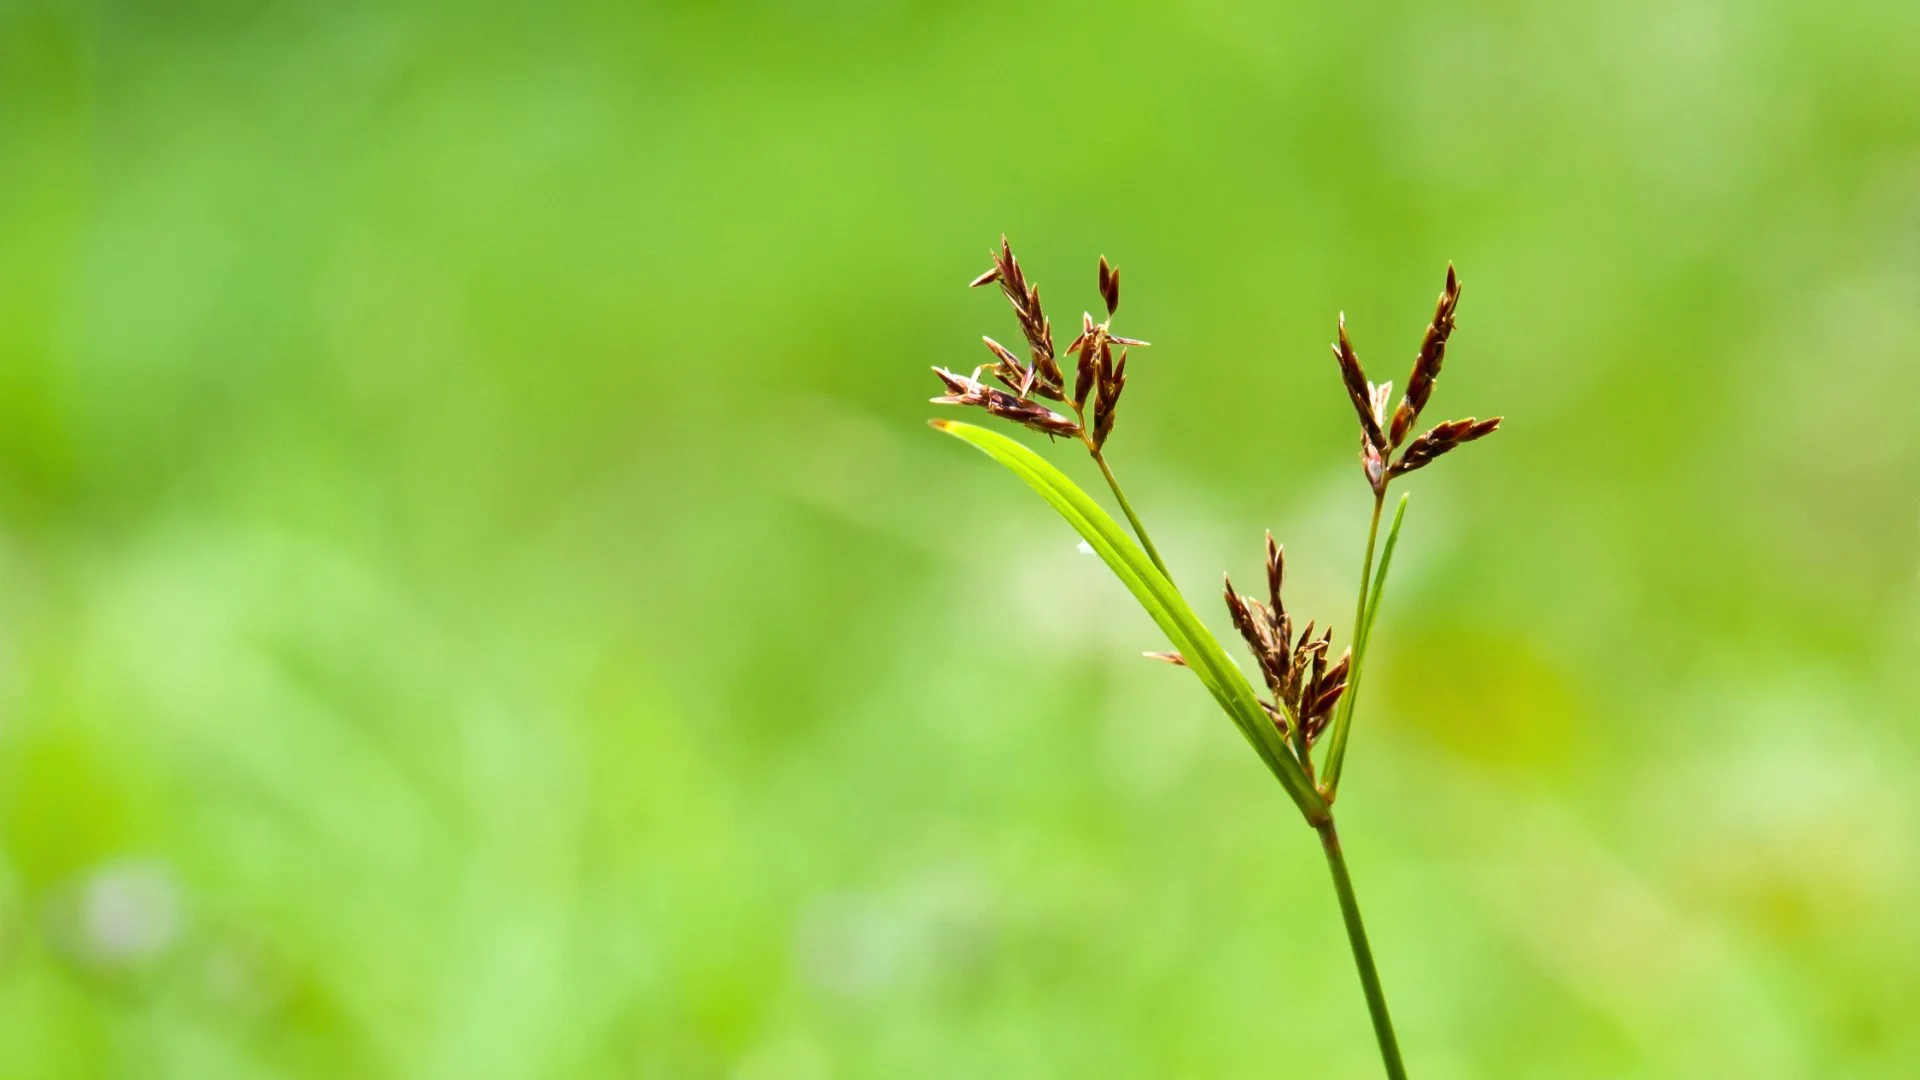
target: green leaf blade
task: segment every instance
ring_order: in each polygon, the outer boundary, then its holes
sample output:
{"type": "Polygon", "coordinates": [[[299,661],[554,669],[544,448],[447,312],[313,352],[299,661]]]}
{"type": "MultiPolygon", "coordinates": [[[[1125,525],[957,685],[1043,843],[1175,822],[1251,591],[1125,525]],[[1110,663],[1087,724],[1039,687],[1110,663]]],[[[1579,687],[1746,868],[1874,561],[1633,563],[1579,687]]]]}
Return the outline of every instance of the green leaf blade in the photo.
{"type": "Polygon", "coordinates": [[[1265,712],[1250,684],[1194,613],[1172,582],[1157,569],[1147,554],[1092,497],[1044,459],[1013,439],[971,424],[934,419],[931,426],[978,449],[1008,469],[1041,495],[1089,544],[1165,634],[1311,822],[1324,818],[1327,806],[1265,712]]]}

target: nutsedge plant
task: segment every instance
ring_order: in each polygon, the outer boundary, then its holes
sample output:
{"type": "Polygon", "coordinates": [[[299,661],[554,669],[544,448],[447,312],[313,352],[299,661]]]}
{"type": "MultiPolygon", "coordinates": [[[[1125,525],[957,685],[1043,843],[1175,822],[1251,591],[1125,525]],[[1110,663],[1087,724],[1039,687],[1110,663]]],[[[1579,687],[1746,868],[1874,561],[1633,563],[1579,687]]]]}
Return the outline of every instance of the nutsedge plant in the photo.
{"type": "Polygon", "coordinates": [[[1014,311],[1026,344],[1026,360],[990,337],[983,339],[993,359],[967,374],[933,368],[946,390],[934,403],[972,407],[1054,438],[1077,439],[1093,459],[1131,528],[1131,537],[1093,498],[1035,452],[1013,439],[976,425],[937,418],[931,425],[980,449],[1027,483],[1073,526],[1166,634],[1173,649],[1143,655],[1193,671],[1321,838],[1387,1074],[1402,1079],[1405,1073],[1333,815],[1368,648],[1408,502],[1403,493],[1375,559],[1382,517],[1391,483],[1498,429],[1502,418],[1447,420],[1408,440],[1434,389],[1455,323],[1460,286],[1452,265],[1413,363],[1404,393],[1389,413],[1393,384],[1369,382],[1340,316],[1332,354],[1361,428],[1359,459],[1373,502],[1349,645],[1334,658],[1332,626],[1298,628],[1282,600],[1285,548],[1266,536],[1266,597],[1243,596],[1226,579],[1225,598],[1231,621],[1255,659],[1268,695],[1261,697],[1182,596],[1104,454],[1125,386],[1128,353],[1149,343],[1114,333],[1112,323],[1121,301],[1120,272],[1101,257],[1096,282],[1107,318],[1083,314],[1079,333],[1063,352],[1073,358],[1074,378],[1068,383],[1041,300],[1003,237],[992,266],[972,286],[998,285],[1014,311]],[[983,371],[1000,385],[982,382],[983,371]]]}

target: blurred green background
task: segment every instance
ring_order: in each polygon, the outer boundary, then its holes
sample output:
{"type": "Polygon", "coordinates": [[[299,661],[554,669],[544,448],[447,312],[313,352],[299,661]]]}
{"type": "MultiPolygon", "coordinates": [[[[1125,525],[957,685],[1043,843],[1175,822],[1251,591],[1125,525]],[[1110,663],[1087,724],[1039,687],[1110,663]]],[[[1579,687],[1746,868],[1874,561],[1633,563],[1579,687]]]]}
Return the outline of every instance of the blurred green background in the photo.
{"type": "MultiPolygon", "coordinates": [[[[1204,617],[1224,633],[1217,574],[1257,577],[1263,528],[1288,542],[1298,609],[1346,628],[1367,503],[1328,340],[1341,309],[1376,377],[1401,381],[1450,258],[1466,283],[1458,334],[1429,416],[1506,414],[1502,433],[1419,475],[1341,802],[1343,829],[1409,1062],[1417,1077],[1906,1077],[1920,1074],[1920,390],[1920,5],[1885,2],[951,4],[373,5],[241,0],[74,4],[0,4],[0,1077],[1229,1077],[1378,1075],[1369,1028],[1315,840],[1191,677],[1138,659],[1160,637],[1050,510],[985,459],[926,430],[931,363],[968,368],[1018,332],[998,296],[963,289],[1005,230],[1062,324],[1093,304],[1096,255],[1125,270],[1121,331],[1145,337],[1111,456],[1204,617]]],[[[1066,444],[1053,456],[1086,483],[1098,479],[1066,444]]]]}

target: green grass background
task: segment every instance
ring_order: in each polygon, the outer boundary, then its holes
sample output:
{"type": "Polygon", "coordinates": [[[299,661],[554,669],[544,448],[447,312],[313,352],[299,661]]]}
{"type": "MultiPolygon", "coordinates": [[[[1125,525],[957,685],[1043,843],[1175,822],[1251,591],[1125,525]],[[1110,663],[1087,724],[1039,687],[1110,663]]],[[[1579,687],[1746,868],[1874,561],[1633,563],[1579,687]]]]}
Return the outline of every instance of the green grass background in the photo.
{"type": "MultiPolygon", "coordinates": [[[[1325,347],[1340,309],[1377,376],[1401,380],[1450,258],[1466,289],[1434,416],[1507,414],[1502,432],[1418,476],[1342,791],[1342,825],[1413,1074],[1443,1077],[1911,1077],[1920,1071],[1920,123],[1920,4],[1884,2],[1354,3],[375,4],[256,0],[77,3],[0,3],[0,1077],[1369,1077],[1379,1066],[1315,839],[1191,677],[1138,659],[1157,633],[1045,506],[983,458],[926,430],[931,364],[968,367],[1017,331],[997,296],[962,289],[1005,230],[1063,324],[1093,304],[1097,254],[1125,270],[1121,329],[1156,342],[1136,358],[1112,458],[1197,607],[1222,632],[1216,575],[1256,576],[1263,528],[1287,541],[1298,609],[1346,628],[1366,511],[1350,412],[1325,347]]],[[[1098,476],[1065,444],[1055,458],[1085,483],[1098,476]]]]}

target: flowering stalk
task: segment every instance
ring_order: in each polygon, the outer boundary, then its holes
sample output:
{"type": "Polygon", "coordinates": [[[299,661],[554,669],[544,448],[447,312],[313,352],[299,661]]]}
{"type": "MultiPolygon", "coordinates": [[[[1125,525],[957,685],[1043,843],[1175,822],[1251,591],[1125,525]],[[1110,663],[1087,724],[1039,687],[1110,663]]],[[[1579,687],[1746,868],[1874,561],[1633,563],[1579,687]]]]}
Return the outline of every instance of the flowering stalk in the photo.
{"type": "Polygon", "coordinates": [[[1500,418],[1447,421],[1406,442],[1440,373],[1461,290],[1452,266],[1399,404],[1389,416],[1391,384],[1370,384],[1341,318],[1333,352],[1361,428],[1361,465],[1374,502],[1348,649],[1332,657],[1333,630],[1307,621],[1299,631],[1283,600],[1285,548],[1267,534],[1265,598],[1240,595],[1226,579],[1225,600],[1232,623],[1252,654],[1268,695],[1262,699],[1182,598],[1104,456],[1126,380],[1127,349],[1148,344],[1112,333],[1120,296],[1118,270],[1101,258],[1097,280],[1107,319],[1083,314],[1081,334],[1064,350],[1077,358],[1071,385],[1061,367],[1037,287],[1027,281],[1004,236],[991,268],[972,284],[998,284],[1013,309],[1027,344],[1027,360],[990,338],[983,339],[995,359],[966,375],[934,368],[947,391],[933,402],[978,408],[1046,435],[1078,438],[1099,467],[1130,525],[1137,544],[1084,492],[1030,449],[986,429],[940,419],[934,426],[987,452],[1030,485],[1076,528],[1166,634],[1175,648],[1144,655],[1193,671],[1288,793],[1322,843],[1388,1077],[1403,1080],[1405,1072],[1332,812],[1367,650],[1406,507],[1403,495],[1382,546],[1377,541],[1390,482],[1498,429],[1500,418]],[[1329,744],[1316,769],[1314,749],[1325,734],[1329,744]],[[986,370],[1005,390],[980,382],[986,370]],[[1035,399],[1061,403],[1070,416],[1035,399]]]}

